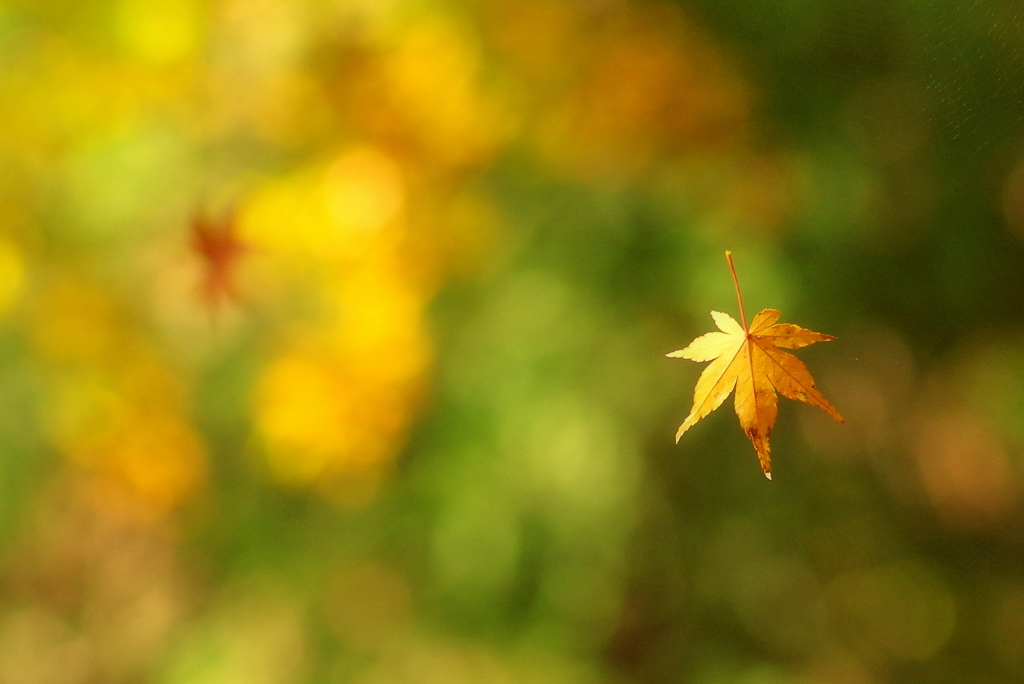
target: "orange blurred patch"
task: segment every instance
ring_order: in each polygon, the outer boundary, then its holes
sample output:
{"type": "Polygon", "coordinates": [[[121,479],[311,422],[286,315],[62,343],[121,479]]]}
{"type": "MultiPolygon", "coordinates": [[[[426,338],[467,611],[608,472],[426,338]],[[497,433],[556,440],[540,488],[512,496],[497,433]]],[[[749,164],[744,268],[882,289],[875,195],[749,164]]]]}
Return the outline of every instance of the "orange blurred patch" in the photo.
{"type": "Polygon", "coordinates": [[[518,76],[527,80],[530,85],[522,92],[523,97],[549,94],[551,89],[559,87],[573,77],[578,67],[586,21],[585,14],[571,4],[546,0],[500,0],[489,3],[488,30],[501,54],[512,63],[518,76]]]}
{"type": "Polygon", "coordinates": [[[941,520],[950,528],[964,530],[990,527],[998,524],[1010,513],[1016,502],[1016,493],[1005,441],[996,429],[981,417],[965,409],[930,411],[917,422],[913,452],[926,490],[941,520]]]}
{"type": "Polygon", "coordinates": [[[142,518],[159,519],[177,507],[204,484],[206,463],[205,445],[187,416],[187,392],[181,378],[155,359],[156,355],[123,311],[99,289],[81,281],[58,280],[42,294],[32,332],[37,351],[51,366],[44,389],[43,420],[50,439],[67,458],[95,478],[97,506],[130,510],[142,518]]]}
{"type": "Polygon", "coordinates": [[[679,12],[668,6],[634,7],[597,22],[586,48],[579,84],[542,116],[538,132],[542,155],[555,167],[585,180],[610,175],[633,174],[644,170],[660,158],[736,150],[742,142],[749,114],[749,94],[722,54],[679,12]]]}
{"type": "MultiPolygon", "coordinates": [[[[158,387],[131,388],[131,384],[83,375],[63,381],[63,387],[51,399],[50,431],[60,450],[73,462],[96,477],[97,505],[129,509],[146,518],[164,516],[197,491],[205,482],[206,453],[202,440],[172,402],[148,401],[145,395],[158,387]]],[[[176,388],[166,387],[168,393],[173,394],[176,388]]]]}
{"type": "Polygon", "coordinates": [[[368,48],[352,54],[337,79],[335,93],[339,114],[352,122],[366,138],[402,157],[434,169],[456,169],[479,164],[490,157],[510,129],[510,121],[496,95],[485,90],[481,83],[479,54],[472,36],[453,23],[436,16],[429,21],[415,24],[394,38],[391,45],[368,48]]]}

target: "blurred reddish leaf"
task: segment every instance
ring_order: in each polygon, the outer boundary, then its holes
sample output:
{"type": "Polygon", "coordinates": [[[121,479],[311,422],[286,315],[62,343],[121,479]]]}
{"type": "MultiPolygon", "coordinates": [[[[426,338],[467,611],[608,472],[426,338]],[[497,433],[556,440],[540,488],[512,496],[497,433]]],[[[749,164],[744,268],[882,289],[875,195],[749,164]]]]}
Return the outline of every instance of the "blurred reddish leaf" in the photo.
{"type": "Polygon", "coordinates": [[[235,272],[239,259],[246,250],[246,245],[238,239],[235,227],[235,212],[232,208],[219,220],[213,221],[206,213],[196,212],[191,223],[191,247],[201,261],[204,269],[201,296],[211,316],[215,315],[221,305],[230,301],[238,301],[238,296],[235,280],[235,272]]]}

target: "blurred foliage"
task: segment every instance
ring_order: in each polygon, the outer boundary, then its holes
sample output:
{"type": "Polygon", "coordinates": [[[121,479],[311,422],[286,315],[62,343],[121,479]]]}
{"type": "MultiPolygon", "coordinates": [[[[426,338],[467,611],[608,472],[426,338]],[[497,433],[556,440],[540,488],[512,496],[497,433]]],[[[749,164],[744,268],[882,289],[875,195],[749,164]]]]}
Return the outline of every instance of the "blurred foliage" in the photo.
{"type": "Polygon", "coordinates": [[[860,684],[1024,681],[1024,570],[1019,561],[1024,468],[1024,102],[1018,82],[1024,58],[1024,10],[1004,1],[759,0],[0,0],[0,663],[0,683],[534,683],[860,684]],[[840,340],[802,353],[848,424],[838,425],[809,408],[786,401],[773,438],[776,482],[766,483],[732,417],[716,414],[672,445],[700,367],[663,358],[708,327],[709,309],[735,311],[723,250],[733,249],[750,310],[770,307],[840,340]]]}

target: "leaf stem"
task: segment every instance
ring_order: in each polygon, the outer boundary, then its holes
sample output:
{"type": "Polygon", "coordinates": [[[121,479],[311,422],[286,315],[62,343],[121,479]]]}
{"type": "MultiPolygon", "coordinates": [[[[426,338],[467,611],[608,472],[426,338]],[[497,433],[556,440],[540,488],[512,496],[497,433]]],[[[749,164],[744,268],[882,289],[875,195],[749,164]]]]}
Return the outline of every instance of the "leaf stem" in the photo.
{"type": "Polygon", "coordinates": [[[749,331],[745,315],[744,305],[737,276],[734,265],[731,251],[727,250],[725,253],[729,266],[736,292],[741,320],[742,326],[745,333],[749,333],[749,331]]]}

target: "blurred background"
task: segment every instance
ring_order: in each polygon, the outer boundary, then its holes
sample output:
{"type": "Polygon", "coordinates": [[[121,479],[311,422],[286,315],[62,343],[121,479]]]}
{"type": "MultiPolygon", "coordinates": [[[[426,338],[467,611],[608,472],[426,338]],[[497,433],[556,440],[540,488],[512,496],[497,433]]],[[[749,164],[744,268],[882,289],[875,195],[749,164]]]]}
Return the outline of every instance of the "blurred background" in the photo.
{"type": "Polygon", "coordinates": [[[345,684],[860,684],[1024,681],[1024,7],[1005,0],[0,0],[0,683],[345,684]],[[723,251],[733,249],[748,313],[778,307],[786,320],[839,338],[798,352],[847,423],[784,400],[773,438],[774,482],[766,481],[728,403],[673,444],[702,365],[664,357],[711,328],[710,309],[738,315],[723,251]]]}

